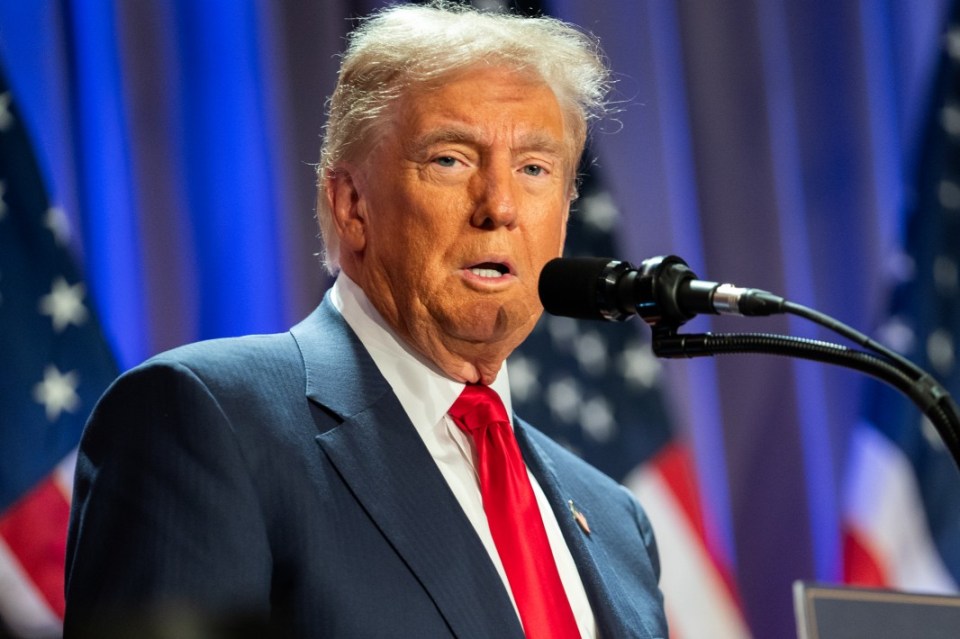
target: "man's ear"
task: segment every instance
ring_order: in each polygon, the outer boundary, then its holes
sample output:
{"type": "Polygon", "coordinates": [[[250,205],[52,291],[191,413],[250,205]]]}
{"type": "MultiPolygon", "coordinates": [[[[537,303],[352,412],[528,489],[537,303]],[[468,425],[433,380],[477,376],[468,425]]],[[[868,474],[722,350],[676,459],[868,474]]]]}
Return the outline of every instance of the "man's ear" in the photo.
{"type": "Polygon", "coordinates": [[[567,234],[570,216],[571,203],[567,203],[562,218],[560,241],[560,250],[559,255],[562,256],[567,234]]]}
{"type": "Polygon", "coordinates": [[[359,252],[363,250],[366,240],[366,218],[359,187],[351,168],[339,167],[328,172],[325,181],[325,192],[342,248],[352,252],[359,252]]]}

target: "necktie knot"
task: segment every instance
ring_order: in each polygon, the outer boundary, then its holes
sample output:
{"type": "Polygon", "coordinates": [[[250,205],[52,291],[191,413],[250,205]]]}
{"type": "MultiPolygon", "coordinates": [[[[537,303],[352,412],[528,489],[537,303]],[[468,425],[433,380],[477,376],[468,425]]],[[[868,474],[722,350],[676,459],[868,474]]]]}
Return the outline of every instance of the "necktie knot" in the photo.
{"type": "Polygon", "coordinates": [[[492,424],[497,423],[509,424],[509,419],[505,408],[500,398],[495,391],[486,386],[478,384],[468,384],[454,403],[449,413],[461,428],[472,434],[483,429],[492,424]]]}

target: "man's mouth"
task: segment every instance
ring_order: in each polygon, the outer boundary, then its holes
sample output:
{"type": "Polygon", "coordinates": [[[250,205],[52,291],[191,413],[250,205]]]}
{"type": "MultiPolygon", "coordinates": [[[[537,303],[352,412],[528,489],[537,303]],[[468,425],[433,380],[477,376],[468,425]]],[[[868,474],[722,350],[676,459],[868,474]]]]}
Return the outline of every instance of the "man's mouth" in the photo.
{"type": "Polygon", "coordinates": [[[479,277],[484,278],[498,278],[510,273],[510,269],[506,264],[491,262],[485,262],[469,267],[467,270],[479,277]]]}

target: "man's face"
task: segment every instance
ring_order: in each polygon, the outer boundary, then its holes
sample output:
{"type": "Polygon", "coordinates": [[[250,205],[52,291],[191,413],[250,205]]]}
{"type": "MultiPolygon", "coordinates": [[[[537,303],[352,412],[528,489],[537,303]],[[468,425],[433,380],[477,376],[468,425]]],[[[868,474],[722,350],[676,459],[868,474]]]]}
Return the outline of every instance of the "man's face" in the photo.
{"type": "Polygon", "coordinates": [[[347,274],[357,281],[386,320],[418,350],[456,378],[468,377],[445,364],[446,355],[500,362],[528,335],[542,311],[536,287],[543,264],[561,254],[572,189],[574,154],[565,135],[564,118],[556,98],[546,85],[502,68],[470,70],[429,89],[411,91],[392,110],[392,123],[363,162],[352,171],[351,224],[340,228],[349,255],[343,264],[347,274]]]}

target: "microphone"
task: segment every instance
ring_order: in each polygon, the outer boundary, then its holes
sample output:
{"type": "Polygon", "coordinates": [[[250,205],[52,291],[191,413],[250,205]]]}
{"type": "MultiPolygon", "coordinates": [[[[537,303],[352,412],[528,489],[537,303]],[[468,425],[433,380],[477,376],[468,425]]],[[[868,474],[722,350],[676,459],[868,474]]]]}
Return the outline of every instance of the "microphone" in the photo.
{"type": "Polygon", "coordinates": [[[637,269],[629,263],[611,258],[555,258],[546,264],[539,279],[539,296],[546,311],[551,314],[581,319],[623,321],[637,314],[652,327],[663,326],[676,328],[700,313],[752,316],[765,316],[783,312],[784,298],[762,290],[700,280],[681,258],[674,256],[659,256],[644,260],[637,269]]]}

